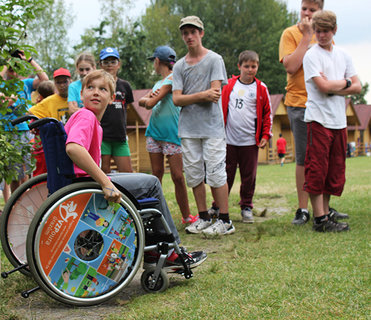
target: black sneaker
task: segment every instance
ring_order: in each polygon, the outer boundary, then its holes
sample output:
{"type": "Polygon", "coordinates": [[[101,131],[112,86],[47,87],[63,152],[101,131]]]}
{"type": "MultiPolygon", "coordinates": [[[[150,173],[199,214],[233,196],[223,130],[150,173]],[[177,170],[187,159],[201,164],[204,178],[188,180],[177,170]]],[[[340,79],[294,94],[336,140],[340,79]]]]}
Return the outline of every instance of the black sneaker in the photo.
{"type": "Polygon", "coordinates": [[[301,209],[298,209],[296,212],[295,217],[292,222],[292,224],[297,225],[303,225],[309,221],[310,219],[310,217],[309,212],[306,212],[301,209]]]}
{"type": "Polygon", "coordinates": [[[320,223],[313,222],[313,230],[319,232],[339,232],[346,231],[350,230],[349,225],[345,223],[338,223],[329,219],[328,219],[320,223]]]}
{"type": "Polygon", "coordinates": [[[333,208],[329,208],[329,212],[328,216],[330,220],[335,221],[343,219],[348,219],[349,217],[349,215],[344,213],[341,213],[336,210],[333,208]]]}

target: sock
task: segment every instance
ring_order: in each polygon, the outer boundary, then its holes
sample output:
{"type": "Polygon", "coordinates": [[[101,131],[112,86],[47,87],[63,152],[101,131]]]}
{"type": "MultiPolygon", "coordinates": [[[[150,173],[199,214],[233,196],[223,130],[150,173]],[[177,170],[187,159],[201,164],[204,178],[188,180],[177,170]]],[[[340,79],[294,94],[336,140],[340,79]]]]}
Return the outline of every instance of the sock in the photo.
{"type": "Polygon", "coordinates": [[[315,223],[318,224],[319,224],[327,220],[328,219],[328,215],[324,215],[319,217],[314,217],[315,223]]]}
{"type": "Polygon", "coordinates": [[[211,219],[210,214],[209,216],[208,211],[202,211],[204,212],[199,212],[199,217],[204,220],[210,221],[211,219]]]}
{"type": "Polygon", "coordinates": [[[219,219],[223,221],[225,223],[230,223],[229,214],[230,213],[220,213],[219,215],[219,219]]]}
{"type": "Polygon", "coordinates": [[[309,213],[307,209],[300,208],[301,211],[307,213],[309,213]]]}

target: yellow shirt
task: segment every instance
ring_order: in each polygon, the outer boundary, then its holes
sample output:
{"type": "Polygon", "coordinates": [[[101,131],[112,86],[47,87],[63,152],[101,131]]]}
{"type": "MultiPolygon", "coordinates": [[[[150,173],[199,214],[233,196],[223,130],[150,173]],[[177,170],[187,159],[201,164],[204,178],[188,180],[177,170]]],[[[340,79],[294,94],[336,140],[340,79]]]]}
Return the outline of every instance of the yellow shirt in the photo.
{"type": "MultiPolygon", "coordinates": [[[[307,94],[305,86],[303,66],[301,65],[295,74],[291,75],[287,73],[287,82],[286,91],[287,91],[284,102],[286,106],[299,107],[305,108],[305,104],[307,100],[307,94]]],[[[294,52],[298,46],[303,36],[296,24],[284,30],[282,34],[279,46],[279,59],[282,64],[283,58],[288,55],[294,52]]],[[[316,43],[316,39],[314,33],[310,44],[316,43]]]]}
{"type": "Polygon", "coordinates": [[[54,94],[44,99],[39,103],[30,108],[29,112],[33,114],[39,118],[51,117],[63,122],[65,124],[69,118],[67,98],[62,98],[59,94],[54,94]]]}

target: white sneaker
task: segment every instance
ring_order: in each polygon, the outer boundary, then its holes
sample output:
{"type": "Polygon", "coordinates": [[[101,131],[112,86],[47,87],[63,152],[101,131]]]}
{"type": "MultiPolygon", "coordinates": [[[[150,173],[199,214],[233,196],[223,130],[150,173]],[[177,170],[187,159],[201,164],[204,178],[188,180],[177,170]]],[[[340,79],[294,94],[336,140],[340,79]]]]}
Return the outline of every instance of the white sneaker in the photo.
{"type": "Polygon", "coordinates": [[[233,225],[231,219],[229,223],[226,223],[222,220],[218,219],[215,223],[204,230],[201,232],[207,235],[224,235],[231,234],[235,232],[235,228],[233,225]]]}
{"type": "Polygon", "coordinates": [[[209,227],[212,223],[212,221],[205,220],[201,218],[200,218],[184,229],[188,233],[193,233],[195,234],[203,232],[201,231],[209,227]]]}
{"type": "Polygon", "coordinates": [[[246,208],[241,210],[241,212],[242,222],[251,224],[254,223],[254,219],[252,211],[250,207],[246,207],[246,208]]]}

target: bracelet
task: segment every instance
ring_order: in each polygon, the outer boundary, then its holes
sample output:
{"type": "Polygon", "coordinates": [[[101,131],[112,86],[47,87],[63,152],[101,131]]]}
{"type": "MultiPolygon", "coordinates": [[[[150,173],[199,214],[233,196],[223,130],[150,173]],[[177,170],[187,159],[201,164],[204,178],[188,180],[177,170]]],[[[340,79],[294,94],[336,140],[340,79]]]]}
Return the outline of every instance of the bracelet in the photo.
{"type": "Polygon", "coordinates": [[[31,57],[27,60],[30,64],[33,59],[32,57],[31,57]]]}

